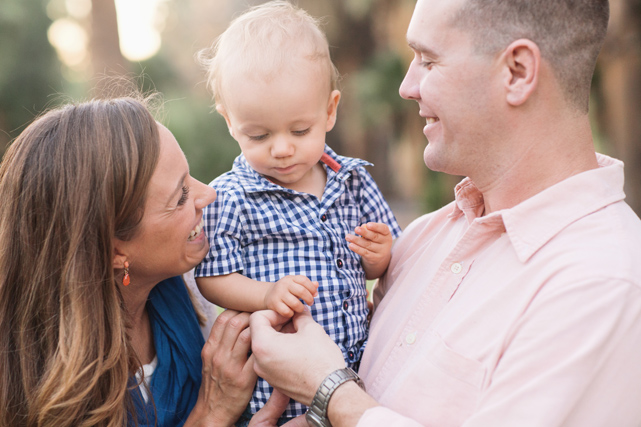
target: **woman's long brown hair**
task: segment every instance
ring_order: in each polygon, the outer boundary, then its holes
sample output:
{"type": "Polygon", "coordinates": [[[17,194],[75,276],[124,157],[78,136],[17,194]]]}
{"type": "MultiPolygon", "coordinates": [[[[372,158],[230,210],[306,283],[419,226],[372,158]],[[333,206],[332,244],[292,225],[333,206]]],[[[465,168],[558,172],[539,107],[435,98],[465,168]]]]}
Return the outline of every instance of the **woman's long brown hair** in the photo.
{"type": "Polygon", "coordinates": [[[159,148],[157,124],[143,103],[133,98],[120,98],[111,100],[97,100],[63,107],[45,114],[26,128],[7,151],[0,166],[0,426],[124,426],[131,403],[127,391],[127,382],[138,363],[127,336],[123,299],[113,270],[114,238],[128,240],[133,236],[142,217],[147,186],[157,163],[159,148]]]}

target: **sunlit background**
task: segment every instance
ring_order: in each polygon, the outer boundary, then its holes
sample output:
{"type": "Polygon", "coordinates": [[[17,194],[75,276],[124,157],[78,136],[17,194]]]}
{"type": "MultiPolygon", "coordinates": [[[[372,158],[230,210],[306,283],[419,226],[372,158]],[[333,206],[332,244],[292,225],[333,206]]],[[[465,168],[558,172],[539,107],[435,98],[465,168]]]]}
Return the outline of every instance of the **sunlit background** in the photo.
{"type": "MultiPolygon", "coordinates": [[[[161,35],[165,24],[167,9],[166,0],[114,0],[117,13],[117,25],[120,42],[119,46],[123,56],[128,60],[134,62],[147,60],[157,54],[161,46],[161,35]]],[[[55,48],[58,56],[64,65],[74,72],[81,73],[86,72],[89,66],[89,34],[90,28],[83,24],[90,16],[92,8],[91,0],[51,0],[47,7],[47,14],[53,21],[48,31],[48,39],[55,48]]]]}
{"type": "MultiPolygon", "coordinates": [[[[229,135],[223,120],[213,112],[211,96],[204,83],[204,73],[194,58],[198,51],[209,46],[234,16],[262,0],[1,0],[0,7],[0,155],[6,146],[36,115],[61,102],[86,99],[100,93],[105,73],[133,76],[143,90],[153,89],[162,93],[166,102],[160,118],[176,136],[187,156],[194,176],[206,182],[229,169],[239,149],[229,135]]],[[[422,153],[425,143],[416,105],[399,97],[398,88],[411,57],[405,41],[405,33],[415,2],[411,0],[297,0],[297,4],[323,19],[334,61],[343,77],[341,81],[342,98],[336,127],[328,136],[328,143],[341,154],[363,158],[375,164],[371,171],[403,224],[420,214],[439,207],[453,198],[453,187],[459,178],[430,172],[423,166],[422,153]]],[[[641,7],[638,0],[611,0],[611,26],[595,78],[592,107],[593,128],[599,150],[623,159],[626,163],[628,200],[637,212],[641,212],[641,50],[641,7]]]]}

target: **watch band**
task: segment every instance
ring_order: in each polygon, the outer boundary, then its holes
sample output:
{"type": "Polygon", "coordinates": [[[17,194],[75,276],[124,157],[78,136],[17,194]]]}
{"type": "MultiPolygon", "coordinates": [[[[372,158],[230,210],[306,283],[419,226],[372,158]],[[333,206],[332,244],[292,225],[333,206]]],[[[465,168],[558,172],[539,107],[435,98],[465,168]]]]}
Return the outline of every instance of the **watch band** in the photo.
{"type": "Polygon", "coordinates": [[[309,424],[314,427],[332,427],[327,417],[327,410],[330,399],[335,390],[341,385],[348,381],[355,381],[365,391],[365,387],[360,377],[350,368],[345,368],[334,371],[323,380],[318,389],[306,414],[306,419],[309,424]]]}

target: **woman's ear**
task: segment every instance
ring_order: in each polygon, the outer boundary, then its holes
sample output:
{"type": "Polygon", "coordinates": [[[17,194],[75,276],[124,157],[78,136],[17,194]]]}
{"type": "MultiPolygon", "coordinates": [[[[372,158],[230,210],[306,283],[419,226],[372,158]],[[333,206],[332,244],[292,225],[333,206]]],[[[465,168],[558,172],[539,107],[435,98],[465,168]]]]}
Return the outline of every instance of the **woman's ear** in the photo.
{"type": "Polygon", "coordinates": [[[216,106],[216,110],[225,120],[229,131],[233,138],[235,136],[234,135],[230,120],[227,112],[225,108],[222,104],[217,104],[216,106]]]}
{"type": "Polygon", "coordinates": [[[333,90],[330,94],[327,109],[327,116],[328,116],[327,120],[326,133],[332,130],[336,122],[338,104],[340,103],[341,94],[339,90],[333,90]]]}
{"type": "Polygon", "coordinates": [[[122,245],[125,243],[115,238],[114,246],[113,269],[124,269],[124,264],[128,259],[127,254],[126,256],[122,250],[122,245]]]}
{"type": "Polygon", "coordinates": [[[538,84],[539,76],[539,70],[541,63],[541,55],[540,50],[536,44],[528,39],[520,39],[511,43],[504,51],[503,58],[505,73],[504,85],[506,90],[506,99],[508,103],[513,106],[518,106],[524,104],[535,90],[538,84]]]}

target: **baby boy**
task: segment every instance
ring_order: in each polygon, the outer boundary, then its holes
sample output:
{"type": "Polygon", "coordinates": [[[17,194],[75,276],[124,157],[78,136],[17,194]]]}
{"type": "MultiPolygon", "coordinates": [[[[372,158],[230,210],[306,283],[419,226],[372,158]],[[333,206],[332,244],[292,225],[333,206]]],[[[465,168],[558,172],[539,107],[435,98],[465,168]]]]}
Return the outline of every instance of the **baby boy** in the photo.
{"type": "MultiPolygon", "coordinates": [[[[217,110],[225,119],[231,134],[240,146],[242,153],[234,162],[232,170],[215,179],[210,185],[216,189],[218,197],[205,211],[205,229],[210,241],[211,251],[195,271],[200,292],[209,300],[222,307],[249,312],[270,308],[287,317],[302,311],[306,302],[315,319],[341,348],[347,365],[356,369],[366,342],[368,327],[367,319],[366,280],[380,277],[387,269],[393,239],[401,232],[392,212],[366,168],[363,160],[339,156],[325,144],[326,133],[334,127],[341,93],[335,88],[338,74],[330,58],[328,43],[318,24],[309,14],[285,1],[273,1],[251,9],[233,21],[216,42],[212,51],[204,60],[208,70],[208,83],[214,94],[217,110]]],[[[248,412],[236,425],[243,426],[270,396],[270,386],[259,378],[248,412]]],[[[293,401],[286,410],[281,421],[304,413],[306,407],[293,401]]]]}

